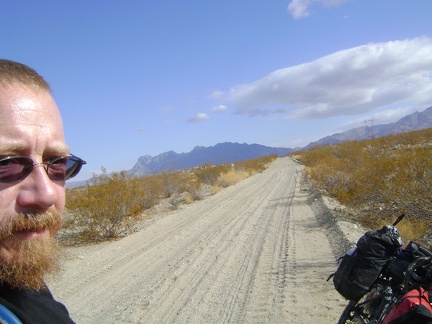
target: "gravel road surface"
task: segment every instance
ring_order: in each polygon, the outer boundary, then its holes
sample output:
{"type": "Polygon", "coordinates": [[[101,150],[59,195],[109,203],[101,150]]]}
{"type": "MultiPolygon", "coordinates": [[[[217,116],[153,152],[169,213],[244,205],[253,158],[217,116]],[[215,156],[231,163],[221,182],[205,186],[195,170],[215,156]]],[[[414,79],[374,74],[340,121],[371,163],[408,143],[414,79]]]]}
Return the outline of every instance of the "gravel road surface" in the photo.
{"type": "Polygon", "coordinates": [[[56,299],[65,303],[76,323],[336,323],[346,302],[326,279],[336,266],[336,259],[350,241],[355,241],[362,234],[349,224],[344,227],[337,225],[332,213],[325,208],[322,198],[301,182],[304,166],[287,157],[277,159],[268,169],[220,192],[175,211],[164,213],[149,221],[136,233],[117,241],[88,246],[69,248],[61,277],[50,280],[49,285],[56,299]]]}

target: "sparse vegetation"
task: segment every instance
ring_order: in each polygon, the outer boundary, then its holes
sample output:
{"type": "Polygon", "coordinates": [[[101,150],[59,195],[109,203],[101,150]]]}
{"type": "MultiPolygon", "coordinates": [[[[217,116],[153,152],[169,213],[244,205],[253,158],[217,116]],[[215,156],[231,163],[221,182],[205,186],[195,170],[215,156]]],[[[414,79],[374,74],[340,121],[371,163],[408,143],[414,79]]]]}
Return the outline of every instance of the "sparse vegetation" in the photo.
{"type": "Polygon", "coordinates": [[[251,175],[246,171],[239,171],[231,170],[226,172],[219,175],[215,184],[216,186],[225,188],[229,186],[233,185],[240,181],[245,179],[251,175]]]}
{"type": "Polygon", "coordinates": [[[400,214],[405,213],[408,217],[398,226],[405,239],[419,239],[427,232],[432,224],[432,198],[431,194],[432,180],[432,129],[418,131],[363,141],[345,143],[336,145],[317,147],[308,150],[297,152],[291,155],[305,164],[306,168],[306,173],[312,181],[314,187],[321,189],[332,196],[355,212],[356,219],[373,228],[390,223],[400,214]]]}
{"type": "Polygon", "coordinates": [[[174,172],[165,171],[155,175],[137,178],[133,178],[124,171],[107,175],[106,170],[102,169],[102,174],[93,177],[92,183],[82,188],[71,189],[67,191],[66,220],[64,226],[66,231],[73,233],[69,239],[62,241],[71,244],[116,238],[127,234],[134,230],[136,223],[143,219],[144,211],[150,209],[156,205],[163,199],[167,200],[173,210],[184,204],[188,204],[201,199],[207,194],[213,194],[222,189],[238,182],[253,174],[263,171],[277,156],[271,156],[230,164],[212,165],[208,164],[189,170],[174,172]]]}
{"type": "Polygon", "coordinates": [[[250,174],[258,173],[263,171],[267,168],[269,163],[275,160],[278,157],[275,155],[269,155],[271,156],[264,157],[257,159],[256,159],[241,161],[235,164],[235,169],[238,171],[244,171],[250,174]]]}
{"type": "Polygon", "coordinates": [[[215,184],[221,174],[225,173],[231,170],[232,167],[228,164],[212,165],[208,163],[204,165],[196,168],[194,168],[193,172],[199,182],[203,183],[203,184],[211,186],[215,184]]]}
{"type": "MultiPolygon", "coordinates": [[[[392,222],[399,214],[404,213],[408,216],[398,226],[405,240],[418,239],[428,232],[432,223],[432,197],[430,193],[432,185],[432,129],[413,132],[363,141],[345,143],[337,145],[321,146],[290,154],[305,165],[306,174],[311,180],[313,186],[334,197],[349,209],[351,217],[371,228],[376,228],[392,222]]],[[[163,199],[167,199],[172,209],[203,199],[206,195],[213,194],[258,172],[262,172],[278,156],[270,156],[261,158],[229,164],[212,165],[208,164],[188,170],[173,172],[165,172],[140,178],[132,178],[125,172],[116,173],[109,175],[105,173],[94,178],[94,183],[83,188],[68,190],[67,195],[68,200],[65,226],[77,233],[80,240],[88,240],[115,238],[126,234],[133,230],[135,224],[142,219],[145,210],[149,210],[163,199]]]]}
{"type": "Polygon", "coordinates": [[[109,175],[104,171],[101,175],[94,177],[94,183],[90,186],[80,189],[68,191],[68,210],[70,217],[68,225],[73,226],[80,230],[84,236],[94,239],[96,233],[103,238],[113,238],[127,232],[133,225],[144,205],[148,203],[148,195],[152,195],[152,190],[145,191],[138,179],[133,179],[124,172],[121,172],[109,175]]]}

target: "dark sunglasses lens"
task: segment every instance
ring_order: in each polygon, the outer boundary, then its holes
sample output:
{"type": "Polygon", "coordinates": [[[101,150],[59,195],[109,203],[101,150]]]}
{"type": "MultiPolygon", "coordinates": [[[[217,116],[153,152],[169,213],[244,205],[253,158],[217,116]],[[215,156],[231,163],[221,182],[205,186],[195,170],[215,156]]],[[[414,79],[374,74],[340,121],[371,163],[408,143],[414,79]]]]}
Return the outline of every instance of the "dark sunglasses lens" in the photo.
{"type": "Polygon", "coordinates": [[[82,166],[85,162],[79,158],[75,157],[70,157],[68,161],[68,165],[66,175],[66,180],[72,178],[77,175],[80,171],[82,166]]]}
{"type": "Polygon", "coordinates": [[[18,181],[23,179],[31,173],[33,165],[33,161],[29,158],[23,157],[16,157],[14,158],[9,158],[0,160],[0,182],[7,183],[18,181]]]}
{"type": "Polygon", "coordinates": [[[67,180],[77,175],[81,168],[83,162],[80,158],[74,157],[64,157],[53,160],[49,165],[48,170],[49,177],[53,180],[58,181],[67,180]]]}

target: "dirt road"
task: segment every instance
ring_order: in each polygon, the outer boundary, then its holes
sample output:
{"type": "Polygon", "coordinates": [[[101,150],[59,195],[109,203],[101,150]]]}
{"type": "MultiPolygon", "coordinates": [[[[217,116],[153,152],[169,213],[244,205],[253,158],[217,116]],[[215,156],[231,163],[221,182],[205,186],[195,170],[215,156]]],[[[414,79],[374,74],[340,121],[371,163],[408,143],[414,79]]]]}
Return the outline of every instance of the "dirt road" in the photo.
{"type": "Polygon", "coordinates": [[[309,191],[299,184],[303,167],[288,158],[280,158],[263,173],[258,174],[203,200],[162,215],[154,220],[147,222],[142,230],[119,241],[69,249],[69,258],[65,263],[63,276],[54,280],[50,285],[55,297],[67,305],[72,317],[78,323],[335,323],[346,302],[338,294],[326,279],[335,267],[335,257],[328,234],[321,221],[316,217],[309,191]]]}

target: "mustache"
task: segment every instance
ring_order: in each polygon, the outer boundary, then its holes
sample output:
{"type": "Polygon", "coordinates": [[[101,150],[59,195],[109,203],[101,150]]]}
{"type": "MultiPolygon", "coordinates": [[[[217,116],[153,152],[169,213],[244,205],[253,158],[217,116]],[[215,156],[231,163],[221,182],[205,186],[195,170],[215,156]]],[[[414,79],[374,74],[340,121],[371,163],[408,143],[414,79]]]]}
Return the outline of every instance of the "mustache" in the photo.
{"type": "Polygon", "coordinates": [[[61,215],[58,211],[54,210],[46,210],[48,211],[33,213],[30,212],[26,213],[20,213],[4,217],[0,222],[0,240],[6,239],[14,235],[14,233],[25,231],[39,231],[45,229],[49,229],[53,234],[60,229],[62,224],[61,215]]]}

